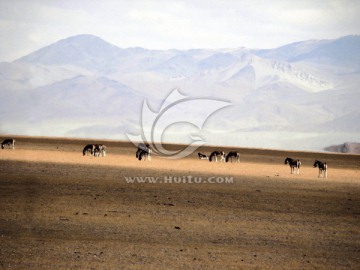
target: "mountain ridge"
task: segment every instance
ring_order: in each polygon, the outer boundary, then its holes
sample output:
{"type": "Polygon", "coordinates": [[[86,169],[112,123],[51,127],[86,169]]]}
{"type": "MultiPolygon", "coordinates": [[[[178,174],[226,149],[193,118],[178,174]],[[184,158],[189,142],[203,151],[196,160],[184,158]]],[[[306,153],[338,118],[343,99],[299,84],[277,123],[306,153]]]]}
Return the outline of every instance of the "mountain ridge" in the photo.
{"type": "MultiPolygon", "coordinates": [[[[141,130],[141,107],[145,99],[155,110],[160,108],[162,102],[174,88],[178,88],[189,97],[204,97],[232,101],[232,107],[220,111],[211,116],[206,127],[210,130],[230,131],[230,138],[222,139],[245,146],[284,147],[290,149],[294,147],[323,149],[327,145],[335,144],[339,141],[353,141],[359,134],[360,127],[355,120],[360,111],[356,101],[360,99],[360,94],[357,86],[360,81],[358,47],[360,52],[360,36],[349,36],[334,40],[316,40],[297,42],[269,50],[255,50],[244,48],[225,49],[151,50],[139,47],[129,48],[120,48],[92,35],[80,35],[63,39],[9,63],[0,63],[0,87],[2,94],[0,101],[0,113],[9,117],[0,117],[0,132],[13,133],[30,133],[34,135],[81,135],[85,131],[97,130],[97,136],[118,136],[123,139],[127,132],[141,130]],[[293,144],[290,139],[282,138],[284,132],[293,133],[299,143],[293,144]],[[309,141],[308,136],[314,136],[314,141],[309,141]],[[267,139],[261,134],[270,134],[267,139]],[[332,54],[334,50],[339,50],[336,55],[332,54]],[[340,59],[342,50],[345,58],[340,59]],[[103,134],[100,127],[108,132],[103,134]]],[[[207,141],[222,144],[213,132],[205,132],[207,141]]]]}

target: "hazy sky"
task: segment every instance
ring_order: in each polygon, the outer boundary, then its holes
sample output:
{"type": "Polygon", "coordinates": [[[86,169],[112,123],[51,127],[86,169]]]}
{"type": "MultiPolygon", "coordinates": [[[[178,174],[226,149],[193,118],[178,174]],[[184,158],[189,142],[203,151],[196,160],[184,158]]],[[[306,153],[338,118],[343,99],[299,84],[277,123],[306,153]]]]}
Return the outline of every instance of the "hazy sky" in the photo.
{"type": "Polygon", "coordinates": [[[330,39],[352,34],[360,34],[360,1],[355,0],[222,0],[86,0],[0,0],[0,61],[11,61],[59,40],[71,36],[79,34],[91,34],[96,35],[113,44],[123,48],[138,46],[151,49],[162,49],[175,48],[179,49],[200,48],[234,48],[238,47],[259,48],[271,48],[297,41],[312,39],[330,39]]]}

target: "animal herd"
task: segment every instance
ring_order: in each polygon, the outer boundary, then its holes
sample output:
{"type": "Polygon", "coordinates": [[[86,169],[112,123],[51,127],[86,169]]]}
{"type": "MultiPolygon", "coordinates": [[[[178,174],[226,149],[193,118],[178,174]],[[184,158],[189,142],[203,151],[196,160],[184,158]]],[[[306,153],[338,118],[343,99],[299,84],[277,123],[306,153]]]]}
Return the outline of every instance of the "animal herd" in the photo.
{"type": "MultiPolygon", "coordinates": [[[[301,162],[299,159],[294,159],[287,157],[285,160],[284,165],[289,164],[291,172],[291,174],[300,174],[300,170],[301,162]]],[[[328,166],[326,162],[322,162],[316,159],[313,165],[314,168],[318,167],[319,171],[318,177],[322,177],[327,178],[327,172],[328,166]]]]}
{"type": "Polygon", "coordinates": [[[88,155],[94,156],[97,157],[101,157],[99,156],[105,157],[106,155],[106,146],[102,144],[88,144],[84,147],[83,152],[83,156],[88,155]]]}
{"type": "MultiPolygon", "coordinates": [[[[239,152],[235,151],[231,151],[227,154],[222,151],[214,151],[208,156],[202,153],[198,153],[198,158],[204,160],[208,160],[211,162],[233,162],[233,160],[240,163],[240,156],[239,152]]],[[[106,157],[106,146],[102,144],[87,144],[83,150],[83,156],[90,155],[96,157],[106,157]]],[[[146,160],[151,161],[152,150],[148,144],[140,143],[138,146],[135,157],[139,160],[146,160]]],[[[285,165],[289,164],[291,174],[300,174],[301,161],[298,159],[294,159],[287,157],[284,162],[285,165]]],[[[327,177],[328,166],[326,162],[322,162],[316,159],[312,167],[319,169],[318,177],[328,178],[327,177]]],[[[1,148],[15,149],[15,139],[9,138],[4,140],[1,144],[1,148]]]]}
{"type": "MultiPolygon", "coordinates": [[[[217,162],[219,158],[220,163],[221,162],[229,162],[229,160],[232,162],[234,158],[237,162],[240,162],[240,155],[238,152],[234,151],[230,151],[227,155],[222,151],[214,151],[208,156],[205,154],[199,152],[198,155],[199,159],[208,160],[211,162],[213,161],[217,162]]],[[[284,162],[285,165],[289,163],[290,169],[290,173],[293,174],[300,174],[301,161],[298,159],[294,159],[287,157],[284,162]]],[[[318,160],[315,160],[313,167],[315,168],[317,167],[319,170],[318,178],[319,177],[327,178],[327,174],[328,166],[326,162],[322,162],[318,160]]]]}
{"type": "Polygon", "coordinates": [[[240,162],[240,155],[238,152],[234,151],[229,152],[227,155],[222,151],[214,151],[210,154],[209,158],[206,154],[198,153],[198,155],[199,159],[203,159],[208,160],[211,162],[215,161],[216,163],[219,159],[220,162],[229,162],[229,160],[232,162],[234,158],[237,162],[240,162]]]}

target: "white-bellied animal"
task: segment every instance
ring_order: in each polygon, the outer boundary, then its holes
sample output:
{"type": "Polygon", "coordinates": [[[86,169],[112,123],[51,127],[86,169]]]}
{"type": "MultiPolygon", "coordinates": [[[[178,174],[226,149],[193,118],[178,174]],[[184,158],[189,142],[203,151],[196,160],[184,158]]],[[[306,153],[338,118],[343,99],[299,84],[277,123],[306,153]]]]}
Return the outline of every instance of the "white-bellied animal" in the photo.
{"type": "Polygon", "coordinates": [[[10,150],[10,148],[15,149],[15,139],[9,138],[10,139],[6,139],[2,142],[1,147],[3,149],[4,149],[6,145],[10,150]]]}
{"type": "Polygon", "coordinates": [[[140,143],[138,146],[137,152],[136,153],[136,157],[138,160],[142,160],[142,159],[151,161],[151,156],[152,150],[149,145],[150,144],[146,144],[140,143]]]}
{"type": "Polygon", "coordinates": [[[316,159],[313,166],[314,168],[318,167],[319,169],[319,173],[318,178],[322,176],[322,177],[327,178],[327,172],[328,166],[326,162],[322,162],[317,160],[316,159]]]}
{"type": "Polygon", "coordinates": [[[83,156],[90,154],[90,155],[94,155],[95,149],[95,145],[91,144],[89,144],[85,146],[83,150],[83,156]]]}
{"type": "Polygon", "coordinates": [[[297,174],[300,174],[300,170],[301,162],[300,160],[297,160],[287,157],[285,160],[284,164],[289,164],[291,170],[291,174],[295,174],[295,169],[297,174]]]}
{"type": "Polygon", "coordinates": [[[222,151],[213,151],[210,156],[209,159],[209,160],[211,163],[214,159],[215,157],[215,162],[217,162],[217,159],[220,158],[220,163],[221,161],[225,162],[225,153],[222,151]]]}
{"type": "Polygon", "coordinates": [[[102,144],[101,147],[101,154],[104,158],[106,155],[106,146],[102,144]]]}
{"type": "Polygon", "coordinates": [[[210,158],[208,157],[207,156],[207,155],[200,153],[198,153],[199,160],[200,159],[207,160],[210,158]]]}
{"type": "Polygon", "coordinates": [[[238,163],[239,161],[240,163],[240,155],[239,153],[235,151],[233,151],[229,152],[226,156],[225,161],[228,162],[230,158],[231,163],[234,157],[238,163]]]}
{"type": "Polygon", "coordinates": [[[101,157],[99,156],[105,157],[106,155],[106,146],[102,144],[96,144],[94,148],[94,153],[93,153],[95,157],[101,157]]]}

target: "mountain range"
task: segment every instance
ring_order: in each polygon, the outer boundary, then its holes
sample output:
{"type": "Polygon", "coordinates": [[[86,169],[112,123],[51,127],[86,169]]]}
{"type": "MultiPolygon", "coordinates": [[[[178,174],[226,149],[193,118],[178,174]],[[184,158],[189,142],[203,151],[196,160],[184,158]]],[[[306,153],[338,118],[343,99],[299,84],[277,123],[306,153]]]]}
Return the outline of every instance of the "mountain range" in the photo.
{"type": "MultiPolygon", "coordinates": [[[[348,141],[358,141],[360,133],[360,108],[358,104],[360,99],[360,36],[348,36],[333,40],[313,40],[294,43],[273,49],[252,49],[246,48],[173,50],[150,50],[143,48],[120,48],[92,35],[78,35],[61,40],[14,61],[0,63],[0,133],[7,134],[119,139],[127,139],[126,134],[140,134],[142,130],[152,128],[141,120],[144,102],[156,113],[160,113],[164,100],[175,88],[189,99],[203,98],[226,101],[232,104],[212,114],[199,131],[184,123],[168,127],[163,137],[164,141],[187,143],[191,134],[197,133],[207,144],[306,150],[320,150],[329,145],[339,144],[348,141]]],[[[188,117],[190,123],[195,116],[190,104],[182,106],[177,113],[188,117]]]]}

